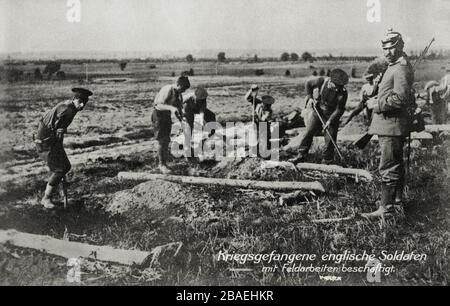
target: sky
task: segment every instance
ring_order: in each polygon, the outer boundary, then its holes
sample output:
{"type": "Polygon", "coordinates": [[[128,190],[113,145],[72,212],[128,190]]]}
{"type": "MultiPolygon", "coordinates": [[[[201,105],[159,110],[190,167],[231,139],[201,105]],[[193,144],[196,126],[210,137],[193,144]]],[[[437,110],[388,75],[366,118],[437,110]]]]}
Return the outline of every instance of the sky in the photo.
{"type": "Polygon", "coordinates": [[[258,50],[267,50],[271,49],[302,52],[309,50],[359,50],[363,49],[378,50],[381,38],[389,26],[402,33],[410,50],[422,49],[432,37],[436,37],[436,46],[450,48],[450,0],[0,0],[0,53],[29,52],[43,52],[130,51],[168,52],[186,50],[194,53],[203,50],[237,49],[258,50]],[[68,22],[67,15],[70,1],[80,1],[80,22],[68,22]],[[368,22],[368,2],[380,2],[380,22],[368,22]]]}

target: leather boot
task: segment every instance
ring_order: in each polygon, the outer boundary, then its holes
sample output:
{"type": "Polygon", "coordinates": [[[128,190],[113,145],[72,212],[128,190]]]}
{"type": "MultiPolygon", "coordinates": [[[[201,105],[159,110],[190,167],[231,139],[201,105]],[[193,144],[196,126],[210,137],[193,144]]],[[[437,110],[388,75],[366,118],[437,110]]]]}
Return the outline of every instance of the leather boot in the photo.
{"type": "Polygon", "coordinates": [[[47,209],[51,209],[55,207],[51,199],[51,196],[54,190],[54,187],[48,184],[47,185],[45,191],[44,196],[41,201],[41,204],[47,209]]]}

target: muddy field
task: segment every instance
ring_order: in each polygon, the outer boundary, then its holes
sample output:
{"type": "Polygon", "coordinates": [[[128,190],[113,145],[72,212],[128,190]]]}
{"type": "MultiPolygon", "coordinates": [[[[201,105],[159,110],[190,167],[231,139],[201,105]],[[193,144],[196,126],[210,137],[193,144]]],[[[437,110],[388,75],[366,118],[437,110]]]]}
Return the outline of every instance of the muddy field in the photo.
{"type": "MultiPolygon", "coordinates": [[[[155,171],[157,161],[150,117],[153,98],[162,85],[175,81],[169,73],[187,70],[189,66],[169,64],[150,71],[146,65],[130,64],[125,72],[119,72],[115,64],[93,66],[90,82],[86,86],[95,93],[91,103],[74,120],[65,139],[65,147],[73,166],[69,176],[70,207],[46,211],[39,204],[47,177],[46,168],[37,157],[31,140],[41,114],[59,102],[70,97],[70,88],[79,84],[75,76],[83,76],[83,66],[63,66],[64,70],[75,77],[65,81],[0,83],[0,229],[10,229],[62,238],[66,231],[70,240],[127,249],[151,250],[158,246],[173,242],[181,242],[183,246],[177,256],[162,258],[150,267],[126,267],[103,263],[88,263],[84,268],[83,284],[194,285],[243,285],[254,284],[294,285],[331,284],[316,273],[263,273],[261,262],[247,265],[217,260],[217,253],[309,253],[318,254],[367,251],[378,255],[383,250],[423,253],[429,255],[425,262],[383,262],[395,266],[395,272],[382,276],[382,284],[399,284],[448,285],[450,270],[448,255],[450,243],[449,224],[449,141],[444,137],[435,137],[432,143],[413,149],[405,215],[387,219],[384,225],[358,217],[348,222],[317,224],[312,220],[350,216],[373,210],[379,194],[378,157],[376,142],[361,152],[346,144],[341,147],[350,167],[369,170],[376,179],[368,184],[354,179],[286,169],[262,169],[261,160],[254,158],[227,163],[207,162],[191,165],[182,159],[174,159],[170,163],[179,175],[189,175],[193,168],[201,175],[210,177],[289,181],[320,181],[328,191],[322,195],[306,193],[287,206],[279,206],[280,193],[209,186],[194,186],[165,182],[140,182],[118,181],[117,174],[121,171],[155,171]],[[236,272],[235,268],[251,268],[252,272],[236,272]]],[[[251,116],[251,105],[242,99],[251,84],[258,83],[262,92],[275,96],[274,114],[277,118],[303,106],[305,78],[312,72],[306,67],[259,65],[270,72],[260,78],[250,74],[254,66],[223,66],[220,75],[208,75],[216,67],[196,64],[197,75],[190,78],[193,88],[204,85],[209,91],[208,106],[216,113],[219,122],[248,121],[251,116]],[[297,72],[290,77],[281,76],[287,68],[297,72]]],[[[66,259],[5,245],[0,248],[0,285],[68,284],[66,259]]],[[[432,61],[419,70],[418,88],[434,73],[440,75],[442,63],[432,61]]],[[[348,86],[349,96],[348,110],[356,105],[363,79],[353,78],[348,86]]],[[[367,285],[366,273],[347,273],[334,285],[349,284],[367,285]]],[[[342,134],[356,134],[365,131],[360,117],[343,130],[342,134]]],[[[367,63],[355,63],[346,67],[356,66],[360,73],[367,63]]],[[[292,156],[292,152],[282,152],[282,160],[292,156]]],[[[320,155],[316,154],[311,160],[320,162],[320,155]]]]}

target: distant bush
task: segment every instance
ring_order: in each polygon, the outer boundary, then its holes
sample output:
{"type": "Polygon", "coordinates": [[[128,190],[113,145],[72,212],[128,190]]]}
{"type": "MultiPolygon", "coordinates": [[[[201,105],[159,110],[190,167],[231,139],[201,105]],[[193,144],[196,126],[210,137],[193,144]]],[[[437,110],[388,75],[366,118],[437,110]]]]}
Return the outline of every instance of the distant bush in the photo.
{"type": "Polygon", "coordinates": [[[120,61],[119,66],[122,72],[123,71],[124,71],[127,65],[127,62],[121,62],[120,61]]]}
{"type": "Polygon", "coordinates": [[[287,77],[291,75],[291,74],[290,70],[286,70],[285,73],[286,78],[287,77]]]}
{"type": "Polygon", "coordinates": [[[57,80],[65,80],[66,78],[65,72],[60,70],[61,71],[56,72],[56,76],[55,74],[57,80]]]}
{"type": "Polygon", "coordinates": [[[219,52],[217,56],[219,62],[225,62],[226,58],[225,56],[225,52],[219,52]]]}
{"type": "Polygon", "coordinates": [[[311,66],[310,64],[309,69],[315,69],[315,68],[312,64],[311,66]]]}
{"type": "Polygon", "coordinates": [[[302,60],[306,62],[312,62],[314,58],[313,57],[309,52],[304,52],[302,55],[302,60]]]}
{"type": "Polygon", "coordinates": [[[190,63],[193,62],[194,62],[194,58],[193,58],[192,54],[188,54],[186,57],[186,61],[190,63]]]}
{"type": "Polygon", "coordinates": [[[255,75],[258,76],[264,75],[264,70],[262,69],[258,69],[256,70],[255,71],[255,75]]]}
{"type": "Polygon", "coordinates": [[[18,82],[22,76],[23,76],[24,72],[15,68],[11,68],[11,69],[6,70],[6,78],[8,82],[18,82]]]}
{"type": "Polygon", "coordinates": [[[282,61],[289,61],[290,57],[289,53],[285,52],[281,54],[280,59],[282,61]]]}
{"type": "Polygon", "coordinates": [[[325,74],[326,74],[324,69],[322,68],[319,73],[320,76],[325,76],[325,74]]]}
{"type": "Polygon", "coordinates": [[[42,77],[41,70],[38,68],[37,67],[34,71],[34,79],[37,80],[43,80],[43,75],[42,77]]]}
{"type": "Polygon", "coordinates": [[[314,70],[312,74],[314,76],[318,76],[318,74],[316,70],[314,70]]]}
{"type": "Polygon", "coordinates": [[[60,70],[61,66],[61,63],[59,62],[54,61],[47,63],[44,69],[43,73],[48,75],[48,79],[50,79],[53,74],[60,70]]]}
{"type": "Polygon", "coordinates": [[[299,55],[296,53],[291,53],[290,57],[291,61],[298,61],[299,59],[299,55]]]}
{"type": "Polygon", "coordinates": [[[173,77],[175,77],[176,73],[175,75],[175,72],[172,72],[171,75],[173,77]]]}
{"type": "Polygon", "coordinates": [[[156,65],[152,64],[151,63],[148,67],[150,68],[148,69],[156,69],[156,65]]]}

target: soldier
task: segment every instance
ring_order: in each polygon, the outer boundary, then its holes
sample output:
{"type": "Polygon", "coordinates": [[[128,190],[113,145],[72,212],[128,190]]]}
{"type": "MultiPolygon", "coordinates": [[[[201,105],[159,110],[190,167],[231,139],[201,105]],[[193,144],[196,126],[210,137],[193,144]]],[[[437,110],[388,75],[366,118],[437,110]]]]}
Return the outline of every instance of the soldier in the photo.
{"type": "MultiPolygon", "coordinates": [[[[320,116],[327,121],[323,127],[317,113],[313,111],[306,123],[307,126],[306,131],[301,142],[298,156],[288,161],[296,163],[305,161],[309,150],[313,141],[313,137],[322,130],[328,129],[333,138],[334,142],[336,143],[337,136],[340,119],[344,112],[348,94],[344,86],[348,83],[349,77],[342,69],[333,69],[330,74],[330,78],[320,77],[309,79],[306,84],[307,98],[306,109],[310,103],[314,103],[316,109],[320,112],[320,116]]],[[[334,156],[334,146],[327,133],[325,135],[325,148],[323,152],[323,157],[322,162],[326,164],[332,163],[334,156]]]]}
{"type": "Polygon", "coordinates": [[[441,85],[436,81],[430,81],[425,85],[424,90],[426,91],[425,102],[430,105],[432,120],[432,124],[445,124],[447,120],[448,107],[448,103],[443,99],[443,97],[447,88],[441,85]]]}
{"type": "MultiPolygon", "coordinates": [[[[252,103],[254,108],[253,111],[256,112],[256,109],[258,105],[262,103],[262,100],[258,98],[257,97],[259,90],[259,89],[258,85],[252,85],[249,91],[246,93],[245,98],[249,103],[252,103]]],[[[256,117],[252,118],[256,123],[256,117]]]]}
{"type": "Polygon", "coordinates": [[[271,141],[270,143],[271,135],[271,125],[273,113],[272,106],[275,102],[275,100],[272,96],[268,95],[261,96],[261,103],[257,104],[255,111],[255,121],[257,129],[258,143],[258,151],[260,156],[262,152],[260,149],[260,145],[265,146],[264,148],[270,150],[271,148],[271,141]]]}
{"type": "MultiPolygon", "coordinates": [[[[207,108],[207,100],[208,94],[207,90],[199,86],[194,93],[187,94],[183,99],[183,106],[184,116],[190,128],[190,135],[191,137],[194,130],[194,119],[196,114],[200,114],[202,116],[204,123],[212,122],[216,122],[216,115],[212,111],[207,108]]],[[[193,162],[194,152],[191,148],[191,157],[188,159],[193,162]]],[[[213,129],[208,136],[208,138],[212,136],[215,132],[213,129]]]]}
{"type": "Polygon", "coordinates": [[[381,199],[378,203],[380,207],[376,211],[365,215],[369,217],[383,216],[388,211],[394,207],[395,203],[401,203],[405,176],[404,171],[403,150],[405,139],[410,134],[410,112],[407,110],[415,104],[414,98],[414,94],[412,86],[414,81],[414,72],[412,67],[403,51],[404,46],[404,42],[400,33],[389,30],[382,42],[382,47],[384,51],[384,55],[389,63],[388,67],[379,86],[378,98],[368,102],[367,107],[373,110],[373,116],[371,125],[369,130],[369,134],[378,136],[381,154],[379,169],[382,178],[381,193],[381,199]]]}
{"type": "Polygon", "coordinates": [[[154,109],[152,113],[152,120],[155,136],[158,141],[158,148],[159,170],[164,174],[168,174],[172,172],[167,166],[167,162],[169,151],[170,136],[172,125],[172,115],[180,121],[182,120],[182,93],[186,91],[190,86],[189,80],[186,76],[182,76],[177,79],[176,84],[164,86],[155,97],[154,104],[154,109]]]}
{"type": "Polygon", "coordinates": [[[47,113],[40,119],[35,142],[37,151],[40,156],[47,164],[51,172],[45,191],[44,197],[42,198],[41,203],[44,207],[50,209],[54,207],[51,197],[55,189],[72,167],[64,149],[63,144],[64,134],[78,112],[83,110],[93,92],[86,89],[80,88],[73,88],[74,96],[72,100],[60,103],[47,113]]]}
{"type": "Polygon", "coordinates": [[[367,83],[362,86],[360,94],[360,102],[357,108],[354,109],[346,120],[343,124],[344,126],[348,124],[352,119],[363,111],[365,111],[364,118],[365,116],[365,122],[368,127],[371,121],[372,115],[372,111],[368,109],[366,104],[369,99],[375,97],[378,91],[378,84],[381,78],[381,74],[376,77],[372,74],[368,74],[363,77],[367,80],[367,83]]]}
{"type": "Polygon", "coordinates": [[[207,101],[208,93],[206,89],[199,87],[194,92],[187,95],[183,98],[183,106],[184,116],[192,132],[193,131],[195,114],[201,114],[205,123],[212,122],[216,122],[216,115],[212,111],[207,108],[207,101]]]}

